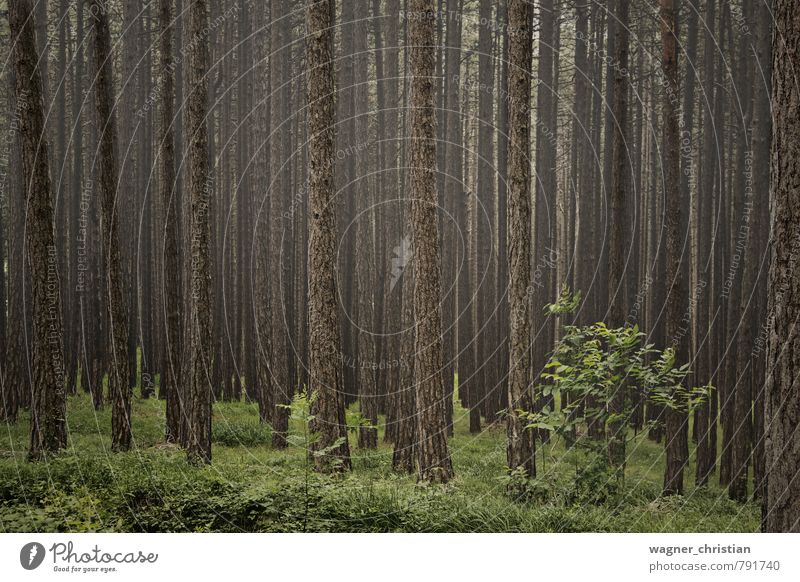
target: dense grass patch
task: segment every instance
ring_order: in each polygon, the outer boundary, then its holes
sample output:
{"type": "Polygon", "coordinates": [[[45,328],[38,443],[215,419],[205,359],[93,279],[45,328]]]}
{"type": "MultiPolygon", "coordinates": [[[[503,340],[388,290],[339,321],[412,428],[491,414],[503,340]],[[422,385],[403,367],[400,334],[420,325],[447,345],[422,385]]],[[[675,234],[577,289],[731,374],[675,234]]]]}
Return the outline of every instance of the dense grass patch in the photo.
{"type": "MultiPolygon", "coordinates": [[[[451,441],[456,477],[448,486],[422,487],[411,476],[394,475],[390,469],[391,447],[382,444],[377,451],[354,451],[353,472],[339,477],[320,476],[310,471],[306,452],[297,446],[281,452],[271,449],[269,428],[260,426],[254,404],[215,404],[213,466],[197,468],[188,465],[181,449],[163,443],[164,403],[156,400],[134,401],[134,450],[124,454],[110,453],[110,411],[94,411],[87,396],[76,396],[69,403],[70,446],[66,452],[36,465],[25,461],[29,427],[24,416],[16,426],[0,425],[0,531],[76,532],[81,531],[224,531],[446,532],[538,531],[545,532],[615,531],[758,531],[760,513],[756,504],[733,504],[719,487],[688,489],[685,497],[659,498],[664,459],[662,446],[639,436],[629,443],[629,456],[625,483],[617,483],[576,451],[566,451],[557,443],[539,448],[539,478],[513,499],[506,492],[504,430],[492,427],[477,435],[469,435],[465,411],[457,408],[455,434],[451,441]]],[[[292,426],[293,432],[302,433],[302,426],[292,426]]]]}

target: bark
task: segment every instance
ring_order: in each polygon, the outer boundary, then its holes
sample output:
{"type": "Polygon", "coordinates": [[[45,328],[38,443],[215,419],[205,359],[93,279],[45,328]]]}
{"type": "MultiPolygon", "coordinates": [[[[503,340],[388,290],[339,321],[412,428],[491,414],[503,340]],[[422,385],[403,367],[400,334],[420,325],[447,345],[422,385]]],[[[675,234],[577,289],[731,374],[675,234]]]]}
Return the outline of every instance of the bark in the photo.
{"type": "MultiPolygon", "coordinates": [[[[667,234],[667,283],[669,287],[666,308],[668,342],[676,351],[678,362],[685,362],[687,337],[681,327],[686,311],[686,287],[681,261],[683,248],[680,228],[683,223],[681,219],[681,210],[685,203],[680,198],[679,157],[679,138],[678,112],[675,102],[678,94],[677,27],[678,0],[660,0],[660,18],[662,49],[662,71],[666,82],[662,97],[663,137],[664,199],[667,234]]],[[[688,419],[684,402],[676,396],[674,404],[666,413],[666,464],[663,491],[664,495],[683,494],[683,474],[688,461],[688,419]]]]}
{"type": "Polygon", "coordinates": [[[166,441],[178,442],[182,433],[181,426],[185,417],[183,409],[184,396],[180,373],[183,335],[182,304],[181,259],[179,253],[178,202],[179,192],[176,188],[174,110],[175,83],[174,78],[174,58],[172,44],[174,31],[173,14],[173,0],[159,0],[160,48],[160,65],[161,73],[159,78],[160,114],[159,118],[160,180],[159,186],[164,210],[163,237],[164,268],[163,289],[166,337],[161,379],[162,387],[166,400],[166,441]]]}
{"type": "Polygon", "coordinates": [[[800,433],[797,428],[800,417],[800,388],[798,384],[800,365],[800,330],[796,325],[800,312],[800,272],[797,268],[798,238],[800,219],[800,190],[797,186],[800,175],[800,90],[797,85],[796,73],[800,64],[800,10],[794,0],[775,0],[773,13],[775,21],[772,50],[772,94],[773,132],[771,146],[771,221],[768,314],[767,376],[765,390],[765,451],[767,487],[763,505],[762,528],[768,532],[800,532],[800,481],[796,478],[800,470],[800,433]]]}
{"type": "MultiPolygon", "coordinates": [[[[697,224],[696,271],[695,276],[697,281],[710,279],[711,256],[710,239],[712,228],[711,224],[714,182],[713,158],[714,146],[714,113],[713,109],[715,85],[714,86],[716,0],[707,0],[705,16],[706,28],[704,41],[703,92],[708,104],[703,110],[703,140],[702,149],[704,162],[701,167],[700,186],[697,205],[697,224]]],[[[697,410],[694,424],[697,440],[696,485],[701,486],[707,484],[710,475],[714,469],[716,458],[716,440],[711,436],[716,434],[716,426],[712,429],[712,411],[711,402],[704,402],[697,410]]],[[[695,358],[694,382],[699,386],[709,385],[710,380],[710,370],[712,364],[710,360],[711,342],[709,319],[710,297],[705,293],[698,301],[695,317],[695,341],[698,346],[695,358]]]]}
{"type": "MultiPolygon", "coordinates": [[[[772,113],[770,108],[772,41],[773,28],[772,5],[771,0],[756,7],[757,40],[756,65],[763,81],[754,83],[755,95],[753,129],[754,156],[753,163],[753,183],[756,187],[770,182],[770,143],[772,136],[772,113]]],[[[753,363],[754,411],[754,456],[753,463],[754,497],[763,499],[765,492],[764,409],[765,365],[763,333],[766,323],[767,281],[768,269],[761,268],[756,275],[751,288],[755,304],[752,321],[753,330],[758,330],[758,335],[753,340],[748,357],[753,363]]],[[[767,255],[767,240],[769,229],[769,205],[762,201],[756,205],[755,220],[756,224],[752,231],[754,237],[752,255],[761,265],[767,255]]]]}
{"type": "Polygon", "coordinates": [[[48,163],[48,145],[45,133],[44,101],[41,71],[37,66],[37,56],[33,14],[30,0],[18,0],[9,5],[10,36],[14,39],[13,61],[15,85],[15,111],[17,116],[23,189],[26,201],[25,232],[26,259],[31,268],[33,315],[33,379],[30,403],[31,411],[29,460],[40,460],[66,446],[66,396],[64,382],[64,364],[61,302],[54,232],[54,214],[48,163]]]}
{"type": "Polygon", "coordinates": [[[750,137],[753,99],[753,61],[751,57],[755,52],[751,5],[744,5],[743,10],[743,22],[747,29],[747,35],[743,31],[739,38],[736,83],[736,91],[739,96],[739,109],[736,115],[738,132],[734,190],[737,206],[731,218],[731,233],[735,241],[732,253],[732,267],[740,271],[737,292],[730,300],[731,326],[735,331],[730,347],[733,357],[733,430],[731,464],[731,476],[728,490],[730,499],[746,502],[752,445],[752,362],[749,356],[752,339],[752,322],[748,320],[749,293],[754,288],[756,261],[752,254],[752,228],[757,224],[747,224],[754,215],[752,172],[752,162],[753,144],[750,137]]]}
{"type": "MultiPolygon", "coordinates": [[[[271,312],[269,286],[269,244],[270,228],[277,228],[277,218],[270,216],[269,197],[256,198],[256,224],[255,228],[256,246],[251,272],[255,273],[254,291],[257,298],[255,331],[257,386],[259,416],[261,423],[270,423],[272,419],[274,388],[272,382],[271,364],[273,356],[272,350],[270,318],[271,312]]],[[[269,6],[265,4],[260,8],[258,24],[257,59],[261,64],[257,69],[259,86],[264,97],[258,108],[257,122],[260,136],[256,172],[256,184],[269,184],[270,155],[267,138],[270,134],[271,126],[270,111],[271,99],[269,67],[269,44],[265,27],[269,26],[269,6]]]]}
{"type": "Polygon", "coordinates": [[[206,0],[193,0],[189,10],[187,77],[188,98],[187,127],[189,167],[188,192],[191,203],[191,257],[190,318],[190,357],[187,402],[187,456],[190,463],[211,463],[212,349],[212,330],[210,277],[211,271],[209,198],[213,191],[213,177],[209,172],[207,123],[208,103],[207,77],[208,67],[208,42],[204,32],[209,24],[206,0]]]}
{"type": "MultiPolygon", "coordinates": [[[[358,448],[377,449],[377,432],[378,408],[376,378],[376,343],[379,337],[374,328],[377,290],[375,254],[376,247],[373,235],[374,230],[373,219],[377,211],[371,191],[366,151],[356,155],[355,166],[356,171],[354,189],[358,211],[355,224],[357,241],[356,250],[356,270],[358,294],[358,382],[361,413],[368,426],[359,427],[358,448]]],[[[355,21],[353,29],[355,89],[354,94],[356,141],[351,145],[359,148],[369,143],[369,124],[367,42],[366,2],[355,2],[355,21]]]]}
{"type": "MultiPolygon", "coordinates": [[[[614,71],[613,110],[614,123],[612,136],[611,197],[610,219],[611,225],[608,272],[609,325],[614,328],[626,325],[625,276],[626,252],[629,245],[626,229],[631,167],[630,160],[630,133],[627,94],[628,90],[629,20],[629,0],[615,0],[615,61],[618,65],[614,71]]],[[[627,387],[623,378],[611,396],[611,412],[618,419],[609,423],[609,459],[612,466],[618,469],[624,468],[626,429],[628,420],[624,417],[627,387]]]]}
{"type": "Polygon", "coordinates": [[[271,125],[272,133],[270,159],[271,189],[269,193],[271,216],[277,221],[270,228],[270,257],[272,274],[270,286],[271,331],[273,404],[274,408],[272,412],[273,447],[284,448],[288,446],[287,437],[289,411],[284,407],[291,402],[291,390],[288,366],[287,328],[284,297],[284,271],[288,257],[283,254],[284,238],[289,236],[291,221],[286,219],[284,201],[289,198],[288,170],[284,166],[287,154],[284,148],[287,121],[283,114],[288,105],[284,103],[286,95],[280,88],[287,81],[282,72],[283,61],[288,60],[285,21],[286,5],[284,0],[276,0],[271,3],[271,55],[270,80],[272,89],[271,108],[271,125]]]}
{"type": "MultiPolygon", "coordinates": [[[[553,255],[556,221],[556,198],[557,192],[555,131],[557,120],[554,115],[555,90],[553,86],[555,57],[554,44],[556,23],[553,0],[540,1],[539,18],[540,22],[538,68],[536,133],[536,162],[534,205],[532,272],[533,295],[532,314],[532,358],[531,363],[534,385],[538,385],[549,354],[552,350],[554,333],[553,320],[545,311],[545,305],[555,298],[554,273],[557,257],[553,255]]],[[[535,393],[537,411],[552,403],[552,396],[544,397],[535,393]]],[[[548,437],[548,431],[540,430],[537,435],[546,443],[548,437]]]]}
{"type": "MultiPolygon", "coordinates": [[[[386,166],[383,172],[386,176],[386,190],[384,194],[384,200],[391,203],[387,208],[387,215],[391,209],[397,209],[398,220],[388,220],[385,225],[387,240],[387,250],[391,248],[392,255],[386,258],[390,265],[395,265],[393,261],[400,258],[395,253],[395,249],[400,249],[405,231],[402,206],[399,194],[398,143],[397,145],[400,99],[398,77],[400,73],[399,64],[399,38],[400,4],[399,0],[387,0],[384,19],[386,23],[385,63],[386,85],[385,114],[385,152],[386,166]]],[[[402,362],[400,358],[402,321],[402,307],[405,300],[403,280],[398,281],[390,269],[389,276],[389,285],[385,292],[389,294],[385,300],[386,308],[386,339],[387,369],[386,374],[387,408],[385,440],[393,442],[397,434],[400,402],[400,379],[402,362]]]]}
{"type": "MultiPolygon", "coordinates": [[[[397,424],[392,461],[392,467],[396,472],[412,474],[415,469],[417,435],[416,420],[416,396],[414,384],[414,356],[415,334],[413,295],[415,272],[413,259],[406,267],[402,275],[402,319],[399,388],[397,399],[397,424]]],[[[410,214],[410,199],[403,214],[403,222],[405,225],[410,214]]],[[[407,236],[411,236],[409,223],[406,227],[407,236]]]]}
{"type": "Polygon", "coordinates": [[[531,5],[524,0],[508,0],[509,63],[508,86],[510,136],[508,148],[509,181],[508,196],[508,241],[510,331],[507,427],[507,458],[509,470],[522,469],[528,477],[536,477],[534,433],[525,428],[526,422],[519,412],[531,411],[531,396],[529,386],[530,370],[530,307],[528,290],[531,284],[530,258],[531,252],[530,219],[530,112],[532,33],[531,28],[531,5]]]}
{"type": "Polygon", "coordinates": [[[440,255],[438,245],[436,175],[436,126],[433,85],[436,52],[435,39],[436,14],[432,0],[410,0],[409,5],[409,67],[411,80],[410,143],[410,162],[409,185],[412,197],[411,204],[412,241],[415,266],[414,293],[414,308],[416,325],[414,375],[416,391],[417,443],[418,476],[421,481],[447,483],[453,474],[447,443],[446,403],[449,392],[444,385],[442,351],[441,286],[440,255]]]}
{"type": "MultiPolygon", "coordinates": [[[[489,326],[489,317],[493,309],[493,286],[490,278],[493,250],[493,233],[492,228],[495,181],[493,174],[495,163],[494,151],[493,94],[494,60],[492,56],[492,31],[489,23],[493,22],[492,2],[482,0],[479,7],[480,26],[478,43],[478,84],[480,88],[478,98],[478,136],[477,179],[475,193],[473,200],[474,216],[472,223],[474,227],[473,235],[475,247],[473,255],[473,330],[475,346],[473,381],[473,390],[468,394],[474,404],[479,400],[478,392],[493,384],[489,363],[491,336],[489,326]]],[[[471,407],[471,430],[479,430],[479,417],[474,420],[471,407]]]]}
{"type": "Polygon", "coordinates": [[[109,384],[112,403],[112,450],[127,451],[131,444],[130,409],[131,387],[129,382],[128,339],[128,314],[126,309],[122,268],[118,190],[118,167],[116,147],[116,122],[114,114],[114,98],[113,61],[111,55],[111,40],[107,7],[101,0],[93,0],[91,12],[94,26],[94,45],[96,74],[95,91],[97,115],[100,130],[99,159],[99,181],[104,251],[105,284],[103,290],[106,300],[110,345],[110,362],[109,384]]]}
{"type": "Polygon", "coordinates": [[[350,469],[350,451],[347,437],[340,358],[341,344],[338,314],[335,268],[336,252],[336,209],[334,204],[335,90],[333,59],[333,22],[335,7],[333,0],[309,0],[306,7],[306,49],[309,150],[309,286],[310,383],[314,418],[312,429],[319,439],[314,444],[316,469],[321,471],[350,469]]]}

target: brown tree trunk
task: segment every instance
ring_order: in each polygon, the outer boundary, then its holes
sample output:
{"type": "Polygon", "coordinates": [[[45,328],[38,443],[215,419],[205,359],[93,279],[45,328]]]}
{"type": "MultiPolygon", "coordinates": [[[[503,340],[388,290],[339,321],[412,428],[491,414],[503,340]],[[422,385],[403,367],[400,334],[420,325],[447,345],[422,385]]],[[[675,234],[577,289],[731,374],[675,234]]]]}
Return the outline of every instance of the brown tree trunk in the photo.
{"type": "Polygon", "coordinates": [[[172,44],[173,38],[173,0],[159,0],[160,48],[160,81],[159,94],[161,101],[158,146],[160,150],[160,181],[161,199],[164,206],[163,240],[164,266],[163,286],[166,333],[161,382],[166,401],[166,441],[177,442],[182,434],[181,425],[184,421],[182,384],[180,374],[183,336],[181,272],[179,250],[178,205],[180,192],[176,190],[174,135],[174,60],[172,44]]]}
{"type": "MultiPolygon", "coordinates": [[[[358,442],[359,448],[377,448],[377,432],[378,408],[376,378],[376,342],[380,336],[373,329],[375,314],[375,298],[379,292],[376,288],[376,270],[373,219],[376,212],[369,181],[368,161],[366,152],[356,153],[354,191],[358,213],[354,218],[357,239],[356,250],[356,265],[358,316],[356,329],[358,345],[358,392],[362,417],[370,424],[359,428],[358,442]]],[[[354,72],[355,141],[350,145],[357,151],[364,147],[369,141],[369,124],[367,42],[367,3],[363,1],[355,3],[355,21],[353,26],[354,72]]]]}
{"type": "MultiPolygon", "coordinates": [[[[696,279],[708,281],[712,275],[710,238],[712,230],[714,175],[714,141],[717,133],[714,129],[714,90],[715,44],[716,0],[707,0],[705,16],[706,27],[704,42],[703,91],[707,104],[703,109],[703,135],[702,150],[704,162],[701,167],[697,208],[697,258],[696,279]]],[[[695,431],[697,435],[697,449],[696,482],[697,486],[706,485],[716,463],[716,424],[712,424],[714,398],[699,405],[695,415],[695,431]]],[[[699,387],[710,383],[712,342],[709,322],[711,297],[707,293],[699,299],[695,315],[695,340],[698,346],[695,358],[694,381],[699,387]]]]}
{"type": "MultiPolygon", "coordinates": [[[[630,135],[627,94],[628,90],[629,20],[629,0],[615,0],[615,62],[619,65],[614,68],[613,110],[612,161],[611,171],[610,246],[608,253],[608,283],[609,325],[615,329],[626,324],[626,288],[625,277],[626,253],[629,243],[627,239],[627,216],[629,197],[628,192],[630,181],[630,135]]],[[[610,400],[611,413],[619,419],[608,423],[608,452],[610,464],[620,470],[625,465],[627,420],[624,416],[627,389],[624,379],[616,386],[610,400]]]]}
{"type": "Polygon", "coordinates": [[[307,36],[306,45],[309,151],[309,286],[310,379],[314,419],[312,429],[319,439],[314,443],[316,468],[321,471],[350,469],[350,451],[347,437],[340,357],[341,343],[338,312],[335,269],[336,253],[336,210],[334,202],[335,86],[333,60],[333,22],[335,11],[334,0],[309,0],[306,9],[307,36]]]}
{"type": "Polygon", "coordinates": [[[37,56],[33,14],[30,0],[20,0],[9,3],[10,34],[14,41],[13,59],[15,86],[15,109],[18,126],[23,187],[26,200],[25,231],[26,259],[31,268],[33,315],[33,387],[30,404],[31,412],[31,436],[28,457],[31,461],[38,460],[66,446],[66,396],[64,384],[64,362],[62,328],[62,313],[54,232],[54,215],[48,163],[48,146],[46,137],[41,69],[37,68],[37,56]]]}
{"type": "Polygon", "coordinates": [[[767,484],[763,507],[762,528],[768,532],[800,532],[800,480],[796,477],[800,471],[800,431],[796,428],[800,417],[800,329],[796,326],[800,313],[800,271],[797,267],[798,239],[800,232],[800,191],[797,187],[800,176],[800,96],[796,76],[800,63],[800,6],[793,0],[774,0],[775,32],[773,36],[772,83],[772,109],[774,124],[771,151],[771,192],[772,212],[768,308],[770,334],[767,349],[767,370],[765,408],[765,449],[767,484]]]}
{"type": "Polygon", "coordinates": [[[508,0],[509,57],[508,87],[510,136],[508,149],[509,179],[508,204],[508,232],[507,236],[509,271],[510,347],[508,384],[507,445],[508,470],[523,469],[528,477],[536,476],[535,445],[532,431],[525,428],[526,422],[519,411],[531,411],[530,376],[530,299],[528,291],[531,285],[530,184],[530,113],[532,45],[531,14],[532,6],[526,0],[508,0]]]}
{"type": "Polygon", "coordinates": [[[752,162],[753,144],[750,136],[753,99],[753,60],[750,56],[756,53],[751,4],[743,6],[743,22],[749,34],[741,33],[738,45],[736,85],[739,96],[737,115],[737,144],[733,195],[736,200],[736,207],[731,218],[731,234],[734,241],[732,259],[742,272],[737,280],[729,281],[738,287],[737,293],[731,296],[729,308],[731,329],[735,329],[730,347],[732,369],[729,381],[733,394],[731,474],[728,490],[730,498],[742,502],[747,500],[748,474],[751,462],[752,440],[752,362],[750,356],[753,322],[748,318],[750,295],[755,283],[756,257],[752,256],[752,234],[758,225],[754,222],[754,191],[752,183],[752,162]]]}
{"type": "Polygon", "coordinates": [[[453,475],[447,442],[446,401],[448,391],[443,383],[441,298],[441,274],[438,244],[436,177],[436,127],[433,86],[436,50],[435,41],[435,26],[437,18],[432,0],[410,0],[409,5],[409,65],[411,81],[410,142],[410,176],[412,241],[415,266],[414,291],[414,309],[417,326],[415,344],[414,382],[416,387],[417,453],[419,480],[446,483],[453,475]]]}
{"type": "MultiPolygon", "coordinates": [[[[272,380],[271,364],[273,356],[271,338],[271,316],[269,286],[270,282],[269,243],[270,229],[279,227],[282,218],[270,216],[269,198],[257,196],[255,210],[255,230],[256,248],[251,269],[255,274],[254,291],[257,300],[255,334],[251,341],[257,342],[255,348],[259,418],[262,423],[272,422],[272,416],[274,391],[272,380]]],[[[263,99],[259,106],[257,118],[259,151],[257,157],[256,184],[269,184],[270,168],[269,145],[266,137],[270,135],[271,123],[270,107],[271,103],[269,64],[273,64],[269,56],[269,39],[265,30],[257,36],[257,61],[262,63],[257,69],[257,82],[262,91],[263,99]]],[[[265,3],[258,9],[257,30],[269,25],[269,6],[265,3]]]]}
{"type": "Polygon", "coordinates": [[[397,209],[398,220],[388,220],[386,225],[387,249],[391,249],[391,256],[386,258],[391,266],[385,300],[386,312],[386,379],[387,407],[385,440],[394,442],[399,428],[400,379],[403,362],[400,358],[402,321],[402,307],[405,300],[403,280],[398,278],[406,264],[398,251],[403,252],[402,239],[406,233],[403,218],[403,203],[399,195],[398,125],[400,101],[398,77],[400,73],[399,64],[399,38],[400,0],[387,0],[384,15],[386,25],[385,60],[386,109],[384,114],[385,126],[385,157],[387,165],[384,169],[386,189],[384,196],[385,201],[393,201],[386,208],[387,215],[391,209],[397,209]],[[401,272],[395,271],[395,265],[401,268],[401,272]]]}
{"type": "Polygon", "coordinates": [[[270,37],[270,81],[273,89],[271,101],[271,120],[272,138],[270,142],[270,170],[271,175],[270,210],[273,221],[270,227],[270,258],[273,275],[270,279],[271,332],[273,405],[272,415],[272,445],[277,448],[287,448],[288,418],[289,414],[285,406],[291,402],[291,390],[288,366],[288,326],[285,319],[284,284],[284,270],[288,257],[282,252],[285,244],[284,238],[290,235],[291,225],[291,211],[286,216],[284,203],[289,197],[289,172],[284,165],[288,154],[283,147],[287,130],[287,121],[282,114],[287,108],[285,91],[280,88],[287,80],[282,73],[282,62],[288,59],[287,27],[283,26],[286,10],[285,0],[274,0],[270,6],[271,14],[270,37]]]}
{"type": "MultiPolygon", "coordinates": [[[[678,362],[685,362],[687,338],[685,332],[681,327],[686,311],[686,286],[681,266],[682,244],[680,228],[683,223],[681,213],[684,204],[680,197],[679,158],[679,126],[676,100],[679,93],[678,78],[677,43],[678,35],[677,28],[678,0],[660,0],[660,9],[662,52],[662,71],[666,81],[662,98],[663,134],[664,199],[667,234],[667,277],[668,292],[666,308],[667,341],[676,351],[678,362]]],[[[666,464],[663,491],[666,495],[683,493],[683,474],[688,461],[688,418],[684,402],[676,396],[674,405],[666,414],[666,464]]]]}
{"type": "Polygon", "coordinates": [[[117,187],[119,177],[116,148],[116,122],[114,114],[114,87],[108,7],[102,0],[93,0],[91,12],[94,25],[94,42],[96,77],[95,86],[97,114],[100,131],[99,158],[99,179],[105,258],[105,284],[103,288],[106,300],[110,344],[110,363],[109,384],[112,402],[112,449],[116,451],[128,450],[131,443],[130,413],[131,387],[129,382],[128,341],[128,314],[126,310],[120,246],[120,212],[115,212],[120,206],[117,187]]]}
{"type": "MultiPolygon", "coordinates": [[[[755,188],[770,182],[770,143],[772,136],[772,113],[770,107],[771,87],[772,83],[771,70],[773,22],[772,11],[772,0],[759,4],[756,9],[757,42],[756,61],[757,70],[762,71],[764,81],[754,85],[755,97],[753,127],[754,160],[752,181],[755,188]]],[[[755,304],[752,327],[758,332],[749,348],[748,360],[752,362],[753,368],[754,407],[753,411],[754,425],[753,476],[754,484],[754,497],[763,499],[766,485],[765,480],[764,430],[765,422],[764,414],[765,384],[764,330],[766,322],[767,284],[768,269],[759,269],[751,290],[755,304]]],[[[763,200],[756,207],[755,219],[756,227],[752,229],[754,240],[752,255],[760,262],[767,256],[767,242],[769,230],[769,205],[763,200]]]]}
{"type": "Polygon", "coordinates": [[[188,191],[191,201],[191,265],[190,310],[190,358],[187,401],[187,457],[191,463],[211,463],[212,356],[210,270],[210,233],[209,198],[213,191],[212,177],[209,172],[207,127],[208,97],[207,92],[208,46],[204,31],[209,24],[206,0],[193,0],[189,10],[188,84],[187,136],[189,140],[189,170],[188,191]]]}

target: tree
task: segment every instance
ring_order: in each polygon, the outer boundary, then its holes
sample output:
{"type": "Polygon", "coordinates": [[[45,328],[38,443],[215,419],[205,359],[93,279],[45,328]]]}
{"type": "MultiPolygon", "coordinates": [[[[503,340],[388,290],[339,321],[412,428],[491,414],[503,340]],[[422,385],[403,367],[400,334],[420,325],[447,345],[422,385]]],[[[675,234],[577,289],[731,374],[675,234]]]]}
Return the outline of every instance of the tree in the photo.
{"type": "MultiPolygon", "coordinates": [[[[376,268],[373,219],[378,208],[372,198],[367,156],[362,153],[356,156],[354,193],[357,211],[356,226],[356,268],[357,292],[358,392],[362,415],[367,422],[359,428],[358,444],[360,448],[376,448],[378,412],[376,377],[376,346],[379,336],[374,328],[376,306],[374,298],[379,294],[375,272],[376,268]]],[[[369,140],[368,70],[367,53],[367,2],[355,2],[355,21],[353,26],[354,72],[355,142],[349,145],[359,148],[369,140]]]]}
{"type": "Polygon", "coordinates": [[[270,39],[271,127],[272,135],[270,157],[271,188],[270,195],[270,212],[275,222],[269,230],[270,242],[270,261],[276,276],[270,277],[271,341],[272,359],[271,363],[273,396],[272,426],[273,430],[272,445],[277,448],[284,448],[289,445],[286,437],[288,430],[288,412],[285,406],[292,400],[288,366],[287,327],[285,321],[285,304],[283,267],[288,258],[284,255],[285,237],[289,236],[289,225],[286,220],[277,221],[285,215],[285,205],[291,185],[286,161],[288,154],[285,148],[289,105],[284,87],[287,82],[283,72],[290,57],[284,20],[286,16],[286,0],[274,0],[270,5],[271,14],[270,39]]]}
{"type": "Polygon", "coordinates": [[[333,17],[335,13],[334,0],[309,0],[306,7],[306,50],[308,117],[309,183],[309,299],[310,389],[313,395],[313,431],[319,439],[315,443],[315,467],[322,472],[333,469],[345,470],[350,468],[350,452],[347,436],[340,361],[341,347],[335,275],[336,211],[333,201],[334,191],[334,147],[335,87],[333,61],[333,17]]]}
{"type": "MultiPolygon", "coordinates": [[[[610,326],[615,327],[624,326],[626,317],[625,260],[627,226],[626,211],[628,203],[628,185],[630,181],[630,135],[627,94],[628,90],[629,18],[630,6],[628,0],[615,0],[615,61],[617,65],[614,70],[613,111],[614,120],[612,140],[611,196],[611,229],[608,268],[608,294],[610,326]]],[[[611,402],[611,409],[620,419],[609,423],[609,460],[614,467],[621,468],[625,461],[625,432],[628,421],[623,414],[626,397],[626,388],[624,380],[617,387],[611,402]]]]}
{"type": "Polygon", "coordinates": [[[96,69],[95,96],[100,133],[99,140],[99,182],[105,262],[105,294],[111,343],[109,383],[112,402],[112,450],[125,451],[130,448],[131,440],[130,413],[131,387],[129,382],[128,357],[128,314],[126,310],[121,258],[120,237],[119,202],[117,194],[118,172],[116,145],[117,136],[114,112],[114,82],[108,7],[102,0],[93,0],[90,12],[94,23],[94,60],[96,69]]]}
{"type": "Polygon", "coordinates": [[[797,429],[797,420],[800,415],[800,389],[797,371],[800,364],[800,331],[797,326],[800,309],[800,272],[797,268],[798,237],[800,220],[800,191],[797,187],[800,171],[800,93],[797,83],[797,73],[800,62],[800,7],[792,0],[774,0],[775,32],[773,36],[772,87],[773,135],[771,145],[771,222],[768,315],[767,375],[765,389],[765,449],[767,484],[763,505],[763,530],[769,532],[800,532],[800,481],[796,478],[800,470],[800,433],[797,429]]]}
{"type": "Polygon", "coordinates": [[[507,430],[507,459],[510,472],[522,468],[528,477],[536,476],[535,445],[532,431],[526,429],[523,413],[531,410],[529,333],[530,329],[530,300],[528,292],[531,285],[530,184],[530,115],[532,42],[531,15],[532,5],[525,0],[508,0],[509,57],[508,88],[510,138],[508,148],[509,183],[508,194],[508,225],[509,299],[510,319],[507,430]]]}
{"type": "Polygon", "coordinates": [[[208,49],[207,36],[208,16],[206,0],[193,0],[189,9],[188,62],[188,89],[187,136],[189,140],[189,171],[188,190],[191,202],[191,246],[190,327],[190,376],[188,380],[187,417],[187,457],[191,463],[211,463],[211,399],[212,355],[211,342],[210,237],[209,197],[213,191],[212,177],[209,172],[207,120],[208,102],[207,80],[208,62],[208,49]]]}
{"type": "Polygon", "coordinates": [[[418,476],[421,481],[447,483],[453,474],[447,443],[447,428],[445,418],[445,400],[447,393],[444,385],[442,361],[441,276],[437,218],[435,118],[433,83],[436,56],[435,35],[436,14],[432,0],[410,0],[408,19],[410,81],[411,85],[409,189],[411,193],[411,219],[415,272],[413,295],[416,329],[414,363],[414,381],[416,389],[417,450],[418,476]]]}
{"type": "MultiPolygon", "coordinates": [[[[702,151],[704,160],[715,160],[715,137],[718,132],[714,130],[715,52],[716,38],[714,32],[716,17],[716,0],[707,0],[705,12],[706,28],[704,35],[703,90],[709,105],[703,108],[703,134],[702,151]]],[[[697,266],[695,275],[698,280],[709,278],[711,262],[712,205],[715,176],[715,167],[713,162],[701,165],[700,188],[697,205],[697,266]]],[[[716,463],[716,403],[712,401],[701,405],[696,412],[694,425],[697,439],[696,485],[706,485],[716,463]]],[[[695,336],[698,346],[695,356],[694,375],[696,384],[706,385],[710,379],[711,363],[710,359],[712,338],[709,332],[709,311],[710,297],[700,297],[695,315],[695,336]]]]}
{"type": "MultiPolygon", "coordinates": [[[[687,290],[681,265],[682,241],[680,237],[681,213],[683,202],[680,198],[679,159],[679,115],[676,102],[679,96],[677,49],[678,32],[677,27],[678,0],[660,0],[660,19],[662,50],[662,72],[666,82],[662,99],[663,135],[664,199],[667,235],[667,284],[669,288],[666,307],[667,339],[676,350],[680,361],[686,361],[686,339],[680,327],[688,304],[686,294],[687,290]]],[[[666,495],[683,493],[683,474],[688,461],[688,414],[682,405],[668,408],[666,415],[666,464],[663,491],[666,495]]]]}
{"type": "Polygon", "coordinates": [[[34,19],[30,0],[18,0],[9,4],[9,23],[13,41],[14,93],[19,129],[20,159],[27,201],[25,221],[27,260],[31,268],[33,315],[33,377],[31,401],[31,436],[28,456],[29,460],[37,460],[66,446],[66,397],[64,383],[64,364],[61,303],[54,232],[54,215],[48,163],[48,144],[45,136],[45,125],[42,76],[37,60],[34,19]]]}
{"type": "Polygon", "coordinates": [[[160,64],[159,93],[161,100],[158,143],[160,154],[160,180],[159,184],[164,211],[163,235],[164,245],[164,310],[166,322],[166,339],[161,381],[166,400],[166,438],[168,442],[178,442],[181,437],[181,426],[184,421],[180,375],[183,333],[182,322],[181,296],[182,292],[179,247],[180,236],[178,207],[179,193],[176,189],[174,111],[174,59],[172,45],[174,31],[173,16],[173,0],[159,0],[160,46],[160,64]]]}

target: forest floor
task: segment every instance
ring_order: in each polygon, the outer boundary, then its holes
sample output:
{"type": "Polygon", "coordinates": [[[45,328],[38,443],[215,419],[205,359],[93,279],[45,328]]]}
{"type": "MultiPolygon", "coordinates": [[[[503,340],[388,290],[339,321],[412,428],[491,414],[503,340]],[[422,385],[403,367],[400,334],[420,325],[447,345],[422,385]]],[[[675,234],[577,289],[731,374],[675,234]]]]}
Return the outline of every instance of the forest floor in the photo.
{"type": "Polygon", "coordinates": [[[566,450],[555,440],[537,451],[538,478],[522,497],[512,499],[507,492],[505,434],[502,427],[491,427],[474,436],[468,432],[468,414],[456,404],[455,433],[450,442],[456,476],[447,486],[418,486],[414,477],[394,474],[391,469],[391,446],[382,442],[376,451],[357,450],[357,434],[350,434],[354,470],[343,476],[321,476],[310,471],[303,445],[306,441],[303,421],[292,420],[293,445],[287,450],[271,449],[269,429],[259,425],[256,405],[241,403],[215,403],[212,466],[197,468],[188,464],[181,449],[163,442],[164,401],[133,399],[134,450],[123,454],[110,453],[110,406],[95,412],[87,395],[71,397],[68,404],[69,444],[66,452],[39,464],[27,463],[28,423],[25,413],[16,425],[0,425],[0,531],[74,532],[93,531],[199,531],[478,532],[660,532],[665,531],[758,532],[760,513],[757,503],[734,504],[716,484],[696,489],[689,474],[686,496],[659,497],[663,473],[663,446],[638,435],[628,443],[628,462],[623,485],[593,469],[584,452],[566,450]]]}

